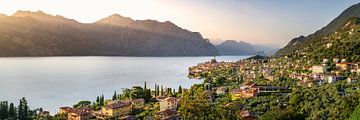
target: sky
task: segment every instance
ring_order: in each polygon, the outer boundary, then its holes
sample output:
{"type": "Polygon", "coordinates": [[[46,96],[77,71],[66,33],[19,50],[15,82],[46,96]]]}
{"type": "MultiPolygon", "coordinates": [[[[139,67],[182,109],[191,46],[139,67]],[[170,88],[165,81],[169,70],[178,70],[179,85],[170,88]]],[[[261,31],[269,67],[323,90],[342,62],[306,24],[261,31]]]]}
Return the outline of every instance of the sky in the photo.
{"type": "Polygon", "coordinates": [[[0,0],[0,13],[11,15],[18,10],[26,10],[35,11],[40,10],[46,13],[54,15],[59,15],[76,20],[83,23],[91,23],[115,13],[138,20],[153,19],[161,22],[170,21],[185,29],[200,32],[205,38],[209,38],[212,42],[216,44],[223,40],[239,40],[249,42],[255,44],[268,44],[275,45],[280,47],[285,45],[293,38],[303,35],[309,35],[327,24],[344,10],[354,4],[358,3],[358,0],[0,0]]]}

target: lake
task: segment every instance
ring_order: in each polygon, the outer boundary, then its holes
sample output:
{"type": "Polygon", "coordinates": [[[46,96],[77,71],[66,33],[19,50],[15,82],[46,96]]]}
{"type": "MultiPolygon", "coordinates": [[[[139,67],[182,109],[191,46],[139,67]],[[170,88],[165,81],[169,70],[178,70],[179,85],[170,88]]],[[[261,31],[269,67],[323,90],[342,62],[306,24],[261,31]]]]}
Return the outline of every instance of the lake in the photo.
{"type": "MultiPolygon", "coordinates": [[[[212,57],[4,57],[0,59],[0,100],[5,100],[13,102],[17,105],[20,98],[24,96],[28,101],[29,106],[33,109],[41,107],[45,110],[49,110],[53,115],[57,111],[58,107],[65,106],[71,106],[81,100],[86,100],[95,101],[98,95],[104,94],[105,98],[110,99],[115,90],[119,93],[123,88],[130,88],[135,85],[142,86],[146,80],[148,88],[154,89],[155,83],[168,87],[177,89],[180,84],[183,88],[187,88],[194,84],[203,82],[200,80],[191,80],[187,77],[188,67],[196,65],[201,62],[209,61],[212,57]]],[[[236,61],[249,56],[218,56],[217,61],[236,61]]]]}

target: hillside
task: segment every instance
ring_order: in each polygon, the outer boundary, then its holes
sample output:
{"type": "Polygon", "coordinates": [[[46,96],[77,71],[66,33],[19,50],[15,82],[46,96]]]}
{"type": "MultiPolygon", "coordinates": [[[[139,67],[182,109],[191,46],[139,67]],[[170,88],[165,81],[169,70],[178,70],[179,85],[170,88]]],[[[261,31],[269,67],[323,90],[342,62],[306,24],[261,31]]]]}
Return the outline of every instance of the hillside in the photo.
{"type": "Polygon", "coordinates": [[[227,40],[218,45],[216,45],[216,47],[221,55],[246,55],[259,54],[263,54],[263,52],[258,52],[255,48],[254,46],[249,43],[241,41],[229,40],[227,40]]]}
{"type": "Polygon", "coordinates": [[[75,20],[65,18],[61,16],[53,16],[40,11],[35,12],[23,11],[19,11],[10,16],[0,15],[0,56],[207,56],[218,55],[216,48],[198,32],[192,32],[181,28],[170,22],[160,22],[153,20],[135,20],[116,14],[110,16],[102,19],[94,23],[88,24],[79,23],[75,20]]]}
{"type": "Polygon", "coordinates": [[[354,18],[350,18],[343,23],[337,31],[331,34],[314,39],[311,42],[304,44],[304,47],[293,52],[288,54],[287,57],[293,60],[301,60],[298,62],[302,62],[308,64],[319,64],[324,59],[334,59],[332,58],[345,59],[349,62],[356,62],[360,61],[360,24],[360,18],[356,17],[352,17],[354,18]]]}
{"type": "Polygon", "coordinates": [[[285,47],[281,49],[274,55],[279,56],[280,56],[288,54],[297,50],[300,49],[304,48],[305,46],[315,40],[321,39],[322,37],[333,33],[341,28],[344,22],[353,17],[359,17],[360,15],[360,3],[358,3],[348,8],[344,11],[337,17],[333,20],[326,26],[322,28],[314,33],[307,36],[302,36],[292,39],[285,47]]]}

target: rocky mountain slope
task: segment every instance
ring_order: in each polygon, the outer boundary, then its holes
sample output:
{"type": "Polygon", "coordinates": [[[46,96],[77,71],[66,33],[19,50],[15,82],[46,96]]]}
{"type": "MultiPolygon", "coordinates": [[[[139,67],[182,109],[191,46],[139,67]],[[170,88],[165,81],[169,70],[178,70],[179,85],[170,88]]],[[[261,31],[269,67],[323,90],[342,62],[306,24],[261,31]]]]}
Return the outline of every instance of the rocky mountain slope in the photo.
{"type": "Polygon", "coordinates": [[[279,56],[280,56],[288,54],[297,50],[300,49],[304,48],[305,46],[313,41],[323,37],[324,36],[331,34],[340,29],[341,29],[342,25],[349,19],[353,17],[359,17],[360,15],[360,3],[358,3],[348,8],[344,11],[337,17],[333,20],[326,26],[312,34],[305,37],[306,36],[301,36],[293,39],[283,48],[281,49],[274,55],[279,56]]]}
{"type": "Polygon", "coordinates": [[[10,16],[0,15],[0,56],[207,56],[218,55],[216,48],[210,43],[208,39],[204,39],[200,33],[196,32],[192,32],[181,28],[170,22],[159,22],[152,20],[135,20],[115,14],[94,23],[86,24],[80,23],[75,20],[65,18],[61,16],[53,16],[40,11],[35,12],[23,11],[19,11],[10,16]]]}

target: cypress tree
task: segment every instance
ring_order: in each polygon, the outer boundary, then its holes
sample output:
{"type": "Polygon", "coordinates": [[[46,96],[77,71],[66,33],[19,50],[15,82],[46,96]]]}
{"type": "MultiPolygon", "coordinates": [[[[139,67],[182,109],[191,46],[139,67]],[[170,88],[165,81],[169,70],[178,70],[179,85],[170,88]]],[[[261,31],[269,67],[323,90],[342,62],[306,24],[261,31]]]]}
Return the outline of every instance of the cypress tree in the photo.
{"type": "Polygon", "coordinates": [[[165,95],[164,94],[163,87],[161,84],[161,89],[160,93],[161,91],[161,96],[165,95]]]}
{"type": "Polygon", "coordinates": [[[0,119],[7,119],[8,117],[8,102],[6,101],[1,101],[0,104],[0,119]]]}
{"type": "Polygon", "coordinates": [[[9,112],[9,118],[13,118],[16,117],[16,109],[13,103],[10,103],[9,112]]]}
{"type": "Polygon", "coordinates": [[[143,94],[145,101],[148,101],[149,99],[149,97],[147,93],[148,90],[147,89],[146,80],[144,83],[144,87],[143,94]]]}
{"type": "Polygon", "coordinates": [[[104,95],[102,93],[102,96],[100,98],[100,106],[103,106],[104,104],[104,95]]]}
{"type": "Polygon", "coordinates": [[[100,104],[100,100],[99,96],[97,96],[96,103],[99,104],[100,104]]]}
{"type": "Polygon", "coordinates": [[[182,89],[181,85],[179,85],[178,92],[178,94],[182,94],[182,89]]]}
{"type": "Polygon", "coordinates": [[[159,96],[159,92],[160,94],[159,89],[159,85],[157,85],[156,88],[156,96],[159,96]]]}
{"type": "Polygon", "coordinates": [[[20,103],[18,109],[19,109],[18,112],[18,119],[21,120],[28,120],[28,109],[27,102],[24,96],[21,100],[20,98],[20,103]]]}
{"type": "Polygon", "coordinates": [[[154,90],[154,94],[155,98],[157,95],[156,91],[157,93],[157,84],[155,84],[154,90]]]}
{"type": "Polygon", "coordinates": [[[114,92],[114,96],[113,94],[112,100],[116,100],[117,96],[117,94],[115,90],[114,92]]]}

